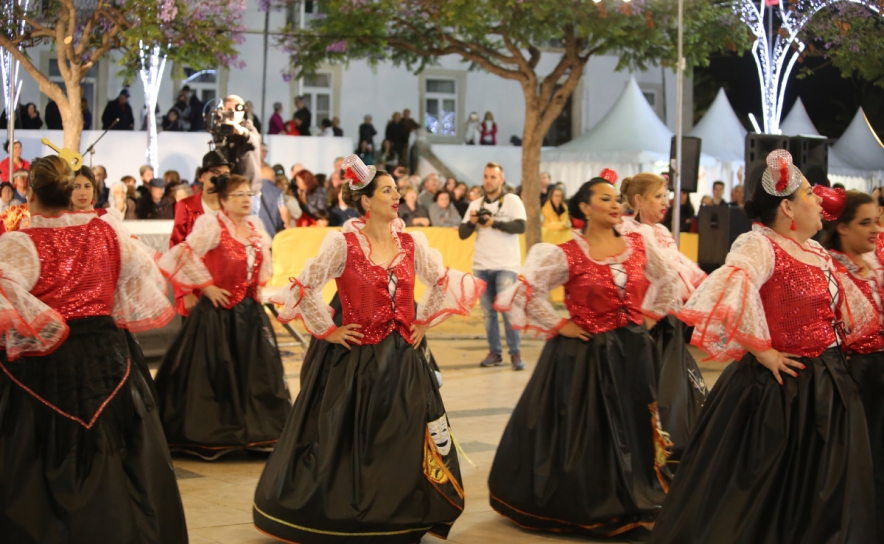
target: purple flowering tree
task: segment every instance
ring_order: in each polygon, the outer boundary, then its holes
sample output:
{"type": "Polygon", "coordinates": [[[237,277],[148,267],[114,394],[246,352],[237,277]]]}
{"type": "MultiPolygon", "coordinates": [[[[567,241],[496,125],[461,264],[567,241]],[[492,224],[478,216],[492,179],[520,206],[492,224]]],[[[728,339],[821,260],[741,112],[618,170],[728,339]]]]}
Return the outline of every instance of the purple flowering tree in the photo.
{"type": "MultiPolygon", "coordinates": [[[[751,49],[758,70],[762,101],[762,125],[758,126],[753,116],[757,131],[772,134],[779,134],[786,86],[791,72],[807,48],[801,35],[811,23],[820,11],[832,7],[843,7],[846,3],[877,10],[878,0],[736,0],[735,6],[741,18],[748,27],[755,39],[751,49]]],[[[818,25],[825,29],[826,23],[822,20],[818,25]]]]}
{"type": "Polygon", "coordinates": [[[81,82],[92,66],[112,50],[122,53],[122,63],[130,80],[141,68],[142,47],[157,47],[158,54],[198,67],[222,65],[228,66],[237,61],[235,46],[241,39],[244,0],[163,0],[159,3],[134,0],[46,0],[42,2],[32,2],[26,8],[16,2],[12,17],[0,21],[0,47],[11,55],[37,82],[41,91],[58,104],[63,123],[65,148],[79,150],[83,121],[81,105],[82,91],[81,82]],[[64,82],[64,89],[50,80],[27,54],[25,49],[48,43],[58,52],[58,68],[64,82]]]}
{"type": "MultiPolygon", "coordinates": [[[[803,38],[808,47],[802,52],[802,57],[822,57],[827,59],[847,77],[855,75],[879,87],[884,87],[884,50],[881,46],[884,41],[884,22],[881,18],[881,13],[884,8],[884,0],[863,3],[841,2],[826,10],[825,15],[813,18],[804,29],[803,38]]],[[[809,74],[813,70],[805,70],[809,74]]]]}
{"type": "MultiPolygon", "coordinates": [[[[282,31],[281,47],[291,55],[288,77],[300,77],[314,72],[323,63],[345,63],[351,60],[366,60],[374,66],[385,60],[418,71],[447,55],[458,56],[473,69],[479,69],[520,84],[524,94],[525,119],[522,142],[522,196],[528,216],[527,244],[540,242],[539,164],[542,141],[580,81],[586,64],[593,55],[612,54],[619,57],[619,68],[643,68],[651,63],[674,67],[676,58],[677,0],[601,0],[597,2],[582,0],[400,0],[328,0],[318,3],[320,14],[301,29],[294,22],[282,31]]],[[[729,0],[686,0],[686,57],[689,65],[705,64],[710,54],[725,49],[741,49],[747,40],[729,0]]],[[[299,8],[297,0],[269,0],[264,9],[286,7],[299,8]]]]}

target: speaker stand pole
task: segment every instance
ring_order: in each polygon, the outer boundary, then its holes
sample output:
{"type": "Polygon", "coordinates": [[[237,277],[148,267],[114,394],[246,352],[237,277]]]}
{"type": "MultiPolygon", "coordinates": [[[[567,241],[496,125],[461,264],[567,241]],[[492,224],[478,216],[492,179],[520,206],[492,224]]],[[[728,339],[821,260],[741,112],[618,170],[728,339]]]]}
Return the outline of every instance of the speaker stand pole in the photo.
{"type": "Polygon", "coordinates": [[[680,247],[680,198],[682,183],[682,149],[683,127],[683,80],[685,65],[685,59],[683,55],[683,46],[684,0],[678,0],[678,50],[677,73],[677,86],[676,95],[677,99],[676,116],[676,149],[674,190],[675,194],[672,212],[672,232],[676,245],[680,247]]]}

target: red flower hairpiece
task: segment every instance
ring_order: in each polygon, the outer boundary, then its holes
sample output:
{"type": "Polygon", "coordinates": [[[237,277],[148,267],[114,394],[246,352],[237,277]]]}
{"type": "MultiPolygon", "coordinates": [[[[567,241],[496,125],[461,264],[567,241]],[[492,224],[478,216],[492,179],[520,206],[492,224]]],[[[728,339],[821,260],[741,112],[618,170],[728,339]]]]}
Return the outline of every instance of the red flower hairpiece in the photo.
{"type": "Polygon", "coordinates": [[[820,185],[815,185],[812,190],[822,200],[821,205],[823,218],[827,221],[833,221],[839,218],[843,212],[847,202],[847,196],[845,190],[840,188],[833,189],[820,185]]]}
{"type": "Polygon", "coordinates": [[[610,182],[612,185],[617,183],[618,178],[618,174],[612,169],[608,168],[604,168],[601,172],[599,177],[600,177],[610,182]]]}
{"type": "Polygon", "coordinates": [[[364,184],[360,179],[356,172],[351,168],[347,168],[344,173],[344,178],[351,181],[351,185],[360,189],[364,184]]]}
{"type": "Polygon", "coordinates": [[[776,184],[776,188],[777,192],[782,192],[787,189],[790,178],[790,161],[785,158],[786,157],[781,157],[778,162],[779,162],[779,179],[776,184]]]}

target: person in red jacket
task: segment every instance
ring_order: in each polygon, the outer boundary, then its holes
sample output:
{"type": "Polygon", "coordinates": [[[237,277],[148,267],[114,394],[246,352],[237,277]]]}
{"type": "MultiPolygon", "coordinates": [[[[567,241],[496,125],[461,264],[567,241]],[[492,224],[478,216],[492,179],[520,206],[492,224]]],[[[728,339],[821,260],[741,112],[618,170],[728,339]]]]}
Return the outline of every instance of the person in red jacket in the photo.
{"type": "Polygon", "coordinates": [[[496,139],[497,127],[493,117],[492,113],[489,111],[485,113],[484,119],[480,127],[480,132],[481,136],[480,141],[481,145],[496,145],[496,139]]]}
{"type": "MultiPolygon", "coordinates": [[[[195,195],[183,199],[176,204],[174,225],[170,240],[170,248],[180,244],[190,234],[197,219],[204,214],[216,215],[220,206],[217,194],[211,190],[213,186],[211,178],[230,173],[230,164],[224,155],[217,151],[212,151],[203,156],[199,180],[203,185],[203,190],[195,195]]],[[[181,316],[187,316],[199,299],[191,293],[185,293],[176,286],[175,288],[176,310],[181,316]]]]}

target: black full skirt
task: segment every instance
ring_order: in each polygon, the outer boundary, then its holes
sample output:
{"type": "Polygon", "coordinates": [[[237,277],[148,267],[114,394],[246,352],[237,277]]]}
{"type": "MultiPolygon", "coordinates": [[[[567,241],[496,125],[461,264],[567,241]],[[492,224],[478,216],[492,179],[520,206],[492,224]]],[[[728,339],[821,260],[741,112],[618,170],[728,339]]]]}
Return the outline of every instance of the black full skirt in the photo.
{"type": "MultiPolygon", "coordinates": [[[[324,340],[312,336],[309,345],[303,359],[300,374],[300,381],[302,388],[311,367],[314,362],[324,360],[328,353],[335,346],[324,340]]],[[[334,324],[338,327],[342,326],[343,313],[339,295],[336,291],[329,305],[333,311],[333,318],[334,324]]],[[[421,340],[420,348],[423,352],[425,358],[434,372],[441,376],[441,372],[435,359],[428,345],[427,338],[425,337],[421,340]]]]}
{"type": "Polygon", "coordinates": [[[655,346],[646,328],[636,325],[596,335],[589,342],[558,336],[546,343],[534,373],[516,407],[500,442],[489,477],[491,507],[523,528],[559,532],[575,532],[595,536],[611,536],[652,524],[663,502],[669,478],[665,463],[667,445],[660,430],[656,407],[655,346]]]}
{"type": "Polygon", "coordinates": [[[330,345],[324,359],[313,363],[278,445],[271,455],[258,484],[255,496],[254,523],[260,531],[285,540],[306,544],[415,543],[428,532],[444,538],[464,507],[463,493],[457,454],[453,447],[443,455],[428,432],[428,422],[447,417],[435,376],[420,352],[395,331],[377,345],[352,346],[352,352],[337,344],[330,345]]]}
{"type": "Polygon", "coordinates": [[[796,359],[807,367],[794,378],[781,373],[785,385],[779,385],[769,370],[750,354],[726,368],[711,391],[651,537],[652,543],[781,544],[785,543],[818,544],[875,543],[876,538],[871,454],[860,395],[837,349],[829,349],[819,357],[796,359]]]}
{"type": "Polygon", "coordinates": [[[866,418],[871,448],[874,471],[875,495],[875,517],[877,521],[877,531],[879,540],[884,539],[884,351],[872,354],[864,355],[853,355],[848,363],[848,369],[860,389],[861,398],[866,418]]]}
{"type": "Polygon", "coordinates": [[[274,446],[279,437],[292,407],[273,328],[262,306],[249,296],[231,309],[215,308],[207,297],[201,297],[182,327],[163,359],[155,379],[162,422],[170,448],[186,450],[231,450],[248,447],[274,446]]]}
{"type": "Polygon", "coordinates": [[[689,351],[685,333],[686,325],[673,316],[666,316],[650,331],[658,349],[657,385],[657,400],[662,429],[668,434],[672,444],[672,454],[669,459],[670,463],[680,459],[687,445],[706,398],[707,389],[695,359],[689,351]]]}
{"type": "Polygon", "coordinates": [[[183,508],[159,417],[147,382],[132,360],[141,354],[130,354],[125,333],[117,328],[110,317],[95,317],[69,321],[70,335],[53,353],[40,357],[24,357],[10,363],[0,350],[3,371],[0,375],[0,542],[19,544],[53,544],[113,542],[123,544],[180,544],[188,541],[183,508]]]}

